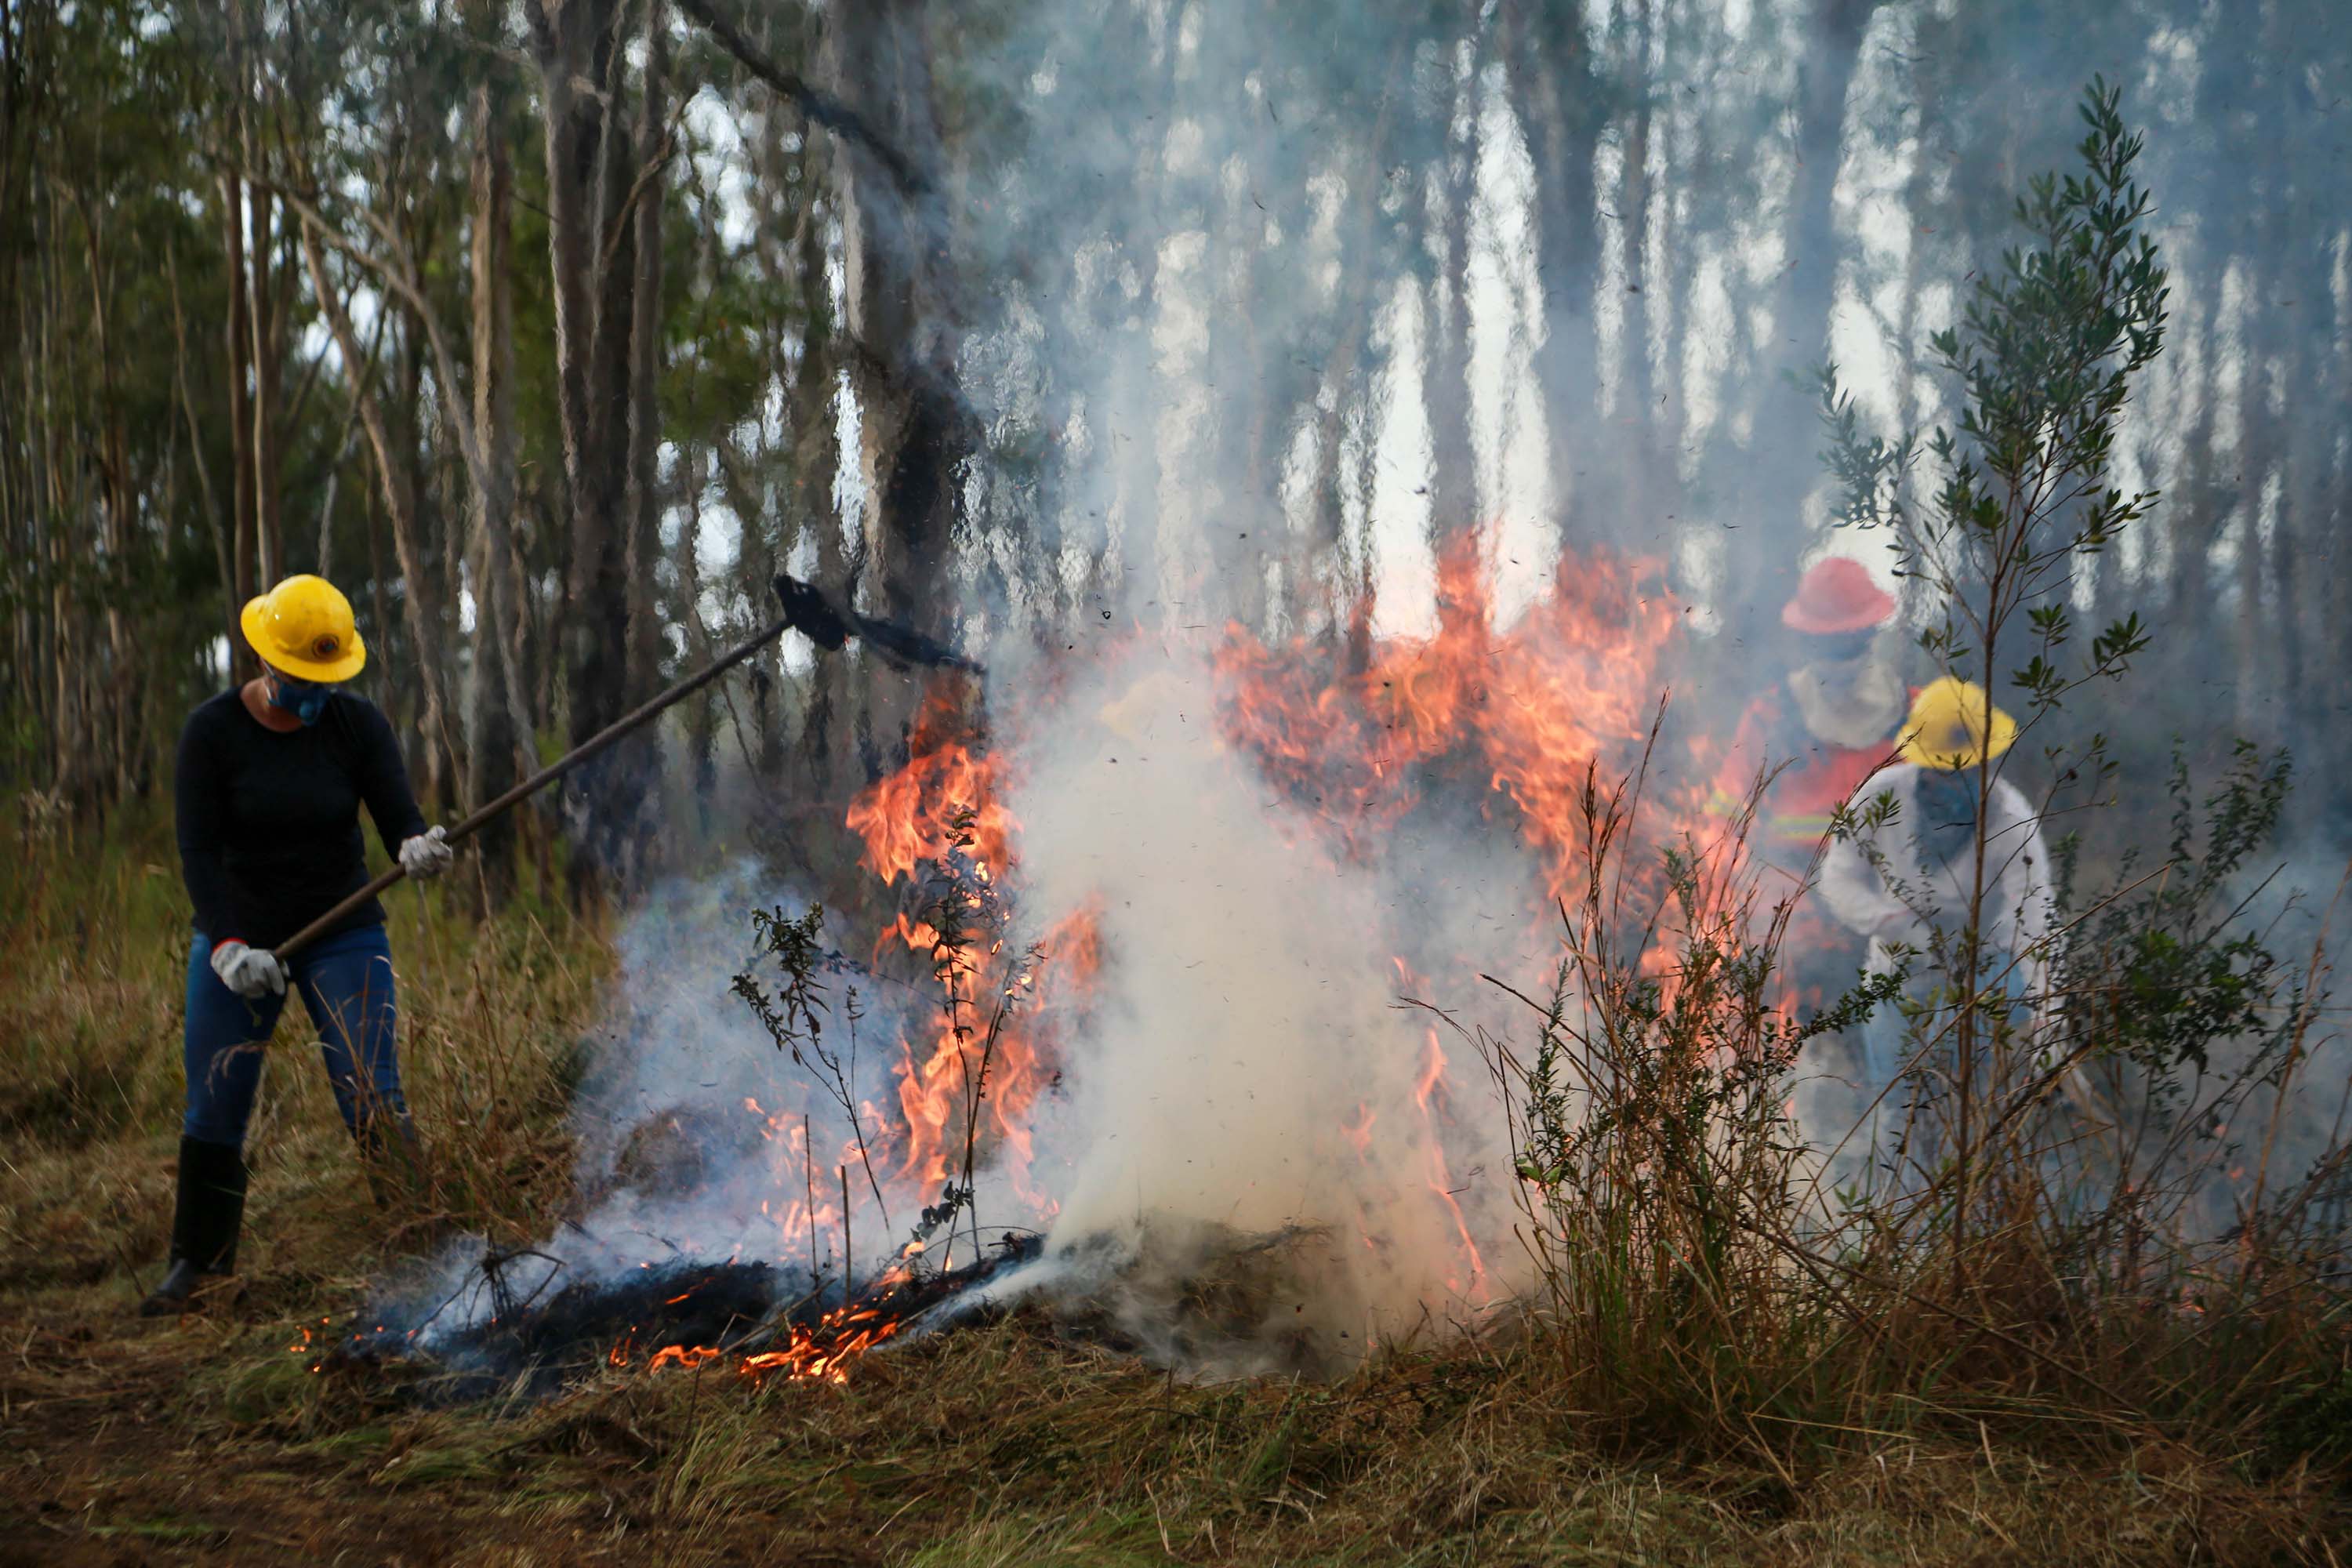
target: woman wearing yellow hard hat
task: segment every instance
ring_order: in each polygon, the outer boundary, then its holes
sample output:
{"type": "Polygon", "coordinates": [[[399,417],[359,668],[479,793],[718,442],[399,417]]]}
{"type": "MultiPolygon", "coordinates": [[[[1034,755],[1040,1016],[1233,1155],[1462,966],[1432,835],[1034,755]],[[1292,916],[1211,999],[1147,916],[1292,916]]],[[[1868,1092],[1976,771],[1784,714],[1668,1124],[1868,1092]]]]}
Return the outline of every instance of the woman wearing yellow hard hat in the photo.
{"type": "Polygon", "coordinates": [[[1994,1000],[1994,1018],[2015,1035],[2044,1006],[2049,950],[2055,925],[2050,860],[2036,813],[2021,790],[1990,766],[2011,749],[2019,730],[1982,687],[1948,675],[1920,690],[1895,742],[1900,762],[1875,773],[1857,792],[1857,808],[1885,793],[1895,808],[1882,825],[1832,842],[1818,881],[1822,899],[1843,924],[1869,939],[1869,973],[1892,973],[1899,947],[1914,952],[1906,994],[1916,1004],[1911,1019],[1891,1004],[1880,1006],[1864,1028],[1869,1090],[1886,1091],[1907,1068],[1919,1068],[1930,1090],[1950,1077],[1939,1050],[1913,1051],[1920,1042],[1948,1048],[1949,998],[1958,980],[1940,968],[1957,957],[1978,877],[1978,845],[1983,845],[1983,896],[1978,910],[1977,996],[1994,1000]],[[1932,938],[1939,931],[1945,939],[1940,955],[1932,938]]]}
{"type": "Polygon", "coordinates": [[[141,1310],[156,1316],[184,1310],[208,1277],[232,1273],[247,1186],[242,1145],[258,1083],[263,1054],[292,984],[315,1025],[338,1106],[377,1179],[389,1167],[420,1179],[421,1158],[402,1093],[395,1049],[394,976],[382,906],[372,899],[284,963],[269,950],[368,881],[357,811],[364,804],[381,838],[411,877],[434,877],[448,865],[452,851],[419,812],[389,721],[370,700],[340,688],[364,667],[367,654],[347,598],[321,577],[293,575],[243,607],[241,632],[264,666],[262,674],[199,705],[184,723],[174,763],[176,836],[195,928],[188,966],[184,1040],[187,1086],[168,1274],[141,1310]]]}

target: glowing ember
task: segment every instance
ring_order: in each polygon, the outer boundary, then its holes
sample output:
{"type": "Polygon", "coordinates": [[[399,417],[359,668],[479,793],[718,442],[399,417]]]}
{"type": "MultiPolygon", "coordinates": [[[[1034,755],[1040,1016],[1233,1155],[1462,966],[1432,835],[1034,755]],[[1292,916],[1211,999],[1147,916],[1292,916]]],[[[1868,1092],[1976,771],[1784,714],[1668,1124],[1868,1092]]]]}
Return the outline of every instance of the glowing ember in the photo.
{"type": "MultiPolygon", "coordinates": [[[[734,1373],[755,1385],[772,1377],[846,1383],[848,1363],[904,1330],[906,1317],[887,1314],[881,1306],[859,1305],[829,1310],[815,1325],[790,1324],[783,1347],[736,1354],[734,1373]]],[[[656,1352],[646,1365],[648,1373],[672,1367],[693,1371],[730,1353],[718,1346],[669,1346],[656,1352]]]]}

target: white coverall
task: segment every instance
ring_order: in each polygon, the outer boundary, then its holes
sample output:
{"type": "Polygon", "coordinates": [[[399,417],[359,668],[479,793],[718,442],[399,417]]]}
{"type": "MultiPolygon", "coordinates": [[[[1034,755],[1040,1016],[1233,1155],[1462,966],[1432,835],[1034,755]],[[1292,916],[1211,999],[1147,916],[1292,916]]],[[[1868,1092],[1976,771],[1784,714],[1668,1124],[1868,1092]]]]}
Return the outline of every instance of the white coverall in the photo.
{"type": "MultiPolygon", "coordinates": [[[[1830,910],[1843,924],[1869,939],[1867,971],[1877,975],[1896,968],[1890,946],[1900,942],[1916,950],[1908,991],[1923,1002],[1947,983],[1930,952],[1930,927],[1942,927],[1948,942],[1955,941],[1967,918],[1977,857],[1972,844],[1929,844],[1928,837],[1940,831],[1967,838],[1969,826],[1937,828],[1927,822],[1917,799],[1923,767],[1906,763],[1874,773],[1853,799],[1858,815],[1882,792],[1893,795],[1896,813],[1878,829],[1832,840],[1821,869],[1817,889],[1830,910]],[[1884,857],[1885,872],[1874,863],[1873,847],[1884,857]],[[1901,898],[1888,878],[1901,883],[1901,898]]],[[[1981,984],[1988,993],[2005,992],[2042,1014],[2055,922],[2050,859],[2034,811],[2021,790],[1997,776],[1991,784],[1984,856],[1986,889],[1980,912],[1979,943],[1989,963],[1981,984]]],[[[1864,1032],[1874,1089],[1886,1088],[1899,1068],[1903,1022],[1891,1002],[1881,1006],[1864,1032]]]]}

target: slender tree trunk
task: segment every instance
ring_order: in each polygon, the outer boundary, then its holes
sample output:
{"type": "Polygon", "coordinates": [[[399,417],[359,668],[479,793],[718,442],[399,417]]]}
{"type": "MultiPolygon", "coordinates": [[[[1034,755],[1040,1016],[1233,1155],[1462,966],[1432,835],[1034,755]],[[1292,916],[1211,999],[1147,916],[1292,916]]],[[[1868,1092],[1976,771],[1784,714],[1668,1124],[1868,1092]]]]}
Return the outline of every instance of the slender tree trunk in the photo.
{"type": "Polygon", "coordinates": [[[280,451],[278,410],[282,375],[280,317],[282,306],[273,287],[272,265],[271,200],[267,191],[249,185],[247,194],[250,236],[247,250],[247,278],[252,295],[247,321],[253,336],[254,397],[252,402],[256,557],[260,582],[271,585],[286,575],[282,527],[282,458],[280,451]]]}
{"type": "MultiPolygon", "coordinates": [[[[365,489],[365,525],[369,558],[371,601],[373,623],[369,629],[370,658],[378,689],[391,695],[404,690],[404,684],[398,678],[398,657],[394,648],[395,638],[387,594],[388,574],[383,549],[383,528],[377,490],[365,489]]],[[[387,712],[398,712],[396,698],[385,702],[387,712]]]]}
{"type": "MultiPolygon", "coordinates": [[[[443,760],[449,748],[446,723],[446,687],[441,662],[436,610],[432,602],[433,575],[423,547],[408,461],[391,431],[373,387],[354,372],[352,388],[373,453],[404,585],[404,601],[406,625],[419,677],[421,705],[419,722],[426,762],[425,795],[438,805],[448,802],[443,760]]],[[[306,226],[301,240],[314,291],[346,367],[362,364],[358,341],[338,293],[332,289],[316,237],[306,226]]]]}
{"type": "Polygon", "coordinates": [[[1545,405],[1555,490],[1575,501],[1573,476],[1589,449],[1599,351],[1594,302],[1601,257],[1594,172],[1599,139],[1610,113],[1610,99],[1596,66],[1580,0],[1504,0],[1499,16],[1502,56],[1513,100],[1528,133],[1535,173],[1536,237],[1542,325],[1531,362],[1545,405]]]}
{"type": "MultiPolygon", "coordinates": [[[[855,593],[852,564],[835,490],[840,468],[836,337],[828,273],[832,258],[827,235],[836,207],[826,195],[835,152],[803,136],[796,153],[800,184],[812,206],[798,226],[793,262],[804,310],[791,395],[791,464],[793,529],[806,533],[814,544],[812,569],[816,584],[845,599],[855,593]]],[[[812,789],[819,799],[840,799],[850,787],[848,724],[855,710],[853,661],[845,658],[818,658],[810,673],[799,747],[812,789]]]]}
{"type": "MultiPolygon", "coordinates": [[[[843,178],[849,334],[857,345],[857,395],[876,502],[871,552],[878,563],[878,606],[887,617],[942,636],[952,630],[947,570],[970,440],[954,374],[961,331],[949,299],[946,219],[932,174],[942,166],[925,0],[876,0],[838,12],[833,33],[844,97],[925,175],[918,189],[906,189],[860,154],[845,153],[834,161],[843,178]]],[[[876,743],[896,753],[913,710],[913,685],[871,666],[866,711],[876,743]]]]}
{"type": "MultiPolygon", "coordinates": [[[[530,711],[517,664],[522,585],[514,565],[511,526],[516,484],[514,353],[509,256],[512,182],[498,95],[488,77],[475,89],[472,115],[476,142],[472,163],[471,327],[474,434],[468,563],[477,604],[473,657],[467,690],[467,742],[477,803],[504,792],[528,759],[518,755],[530,711]]],[[[486,825],[477,838],[483,901],[494,907],[512,891],[518,819],[510,815],[486,825]]]]}
{"type": "Polygon", "coordinates": [[[243,214],[245,193],[242,180],[233,173],[222,176],[223,224],[228,278],[228,315],[226,326],[232,436],[232,559],[234,570],[229,628],[231,677],[248,658],[237,622],[238,611],[258,592],[256,534],[254,404],[250,381],[252,338],[249,322],[243,214]]]}
{"type": "Polygon", "coordinates": [[[1638,537],[1650,537],[1658,521],[1651,503],[1654,408],[1647,267],[1652,215],[1650,168],[1654,119],[1664,81],[1654,79],[1650,65],[1656,26],[1657,0],[1641,0],[1631,26],[1629,74],[1639,82],[1637,100],[1628,126],[1616,199],[1622,220],[1621,377],[1616,409],[1617,481],[1609,510],[1638,537]]]}
{"type": "MultiPolygon", "coordinates": [[[[634,226],[613,227],[625,189],[615,97],[620,77],[614,26],[616,0],[546,0],[529,12],[541,76],[547,163],[551,282],[555,309],[559,403],[570,522],[567,602],[562,616],[572,741],[583,742],[620,714],[625,685],[628,616],[620,490],[626,471],[629,389],[627,341],[633,322],[634,226]]],[[[572,864],[574,898],[596,894],[615,870],[632,805],[621,765],[601,759],[574,773],[568,799],[583,833],[572,864]]]]}
{"type": "Polygon", "coordinates": [[[663,282],[664,146],[665,81],[667,67],[667,26],[662,0],[645,0],[645,24],[647,49],[638,110],[636,200],[631,218],[635,227],[635,272],[631,292],[633,318],[630,342],[629,445],[626,489],[627,542],[627,700],[639,702],[658,689],[665,641],[655,589],[661,510],[657,466],[661,432],[657,389],[661,360],[660,309],[663,282]]]}
{"type": "MultiPolygon", "coordinates": [[[[244,233],[232,281],[240,292],[247,363],[254,376],[249,402],[241,409],[250,451],[253,557],[259,583],[268,587],[284,575],[280,519],[281,461],[278,447],[278,405],[281,368],[276,292],[272,286],[272,196],[267,188],[257,183],[243,184],[244,233]]],[[[244,171],[260,172],[265,155],[257,122],[266,76],[256,52],[257,26],[242,0],[227,0],[235,100],[233,121],[244,171]]]]}
{"type": "MultiPolygon", "coordinates": [[[[2315,683],[2315,698],[2335,717],[2352,708],[2352,570],[2347,567],[2343,542],[2352,526],[2352,455],[2336,441],[2335,423],[2326,426],[2329,437],[2315,479],[2325,499],[2305,530],[2305,537],[2326,542],[2318,553],[2330,568],[2321,574],[2310,562],[2299,563],[2301,577],[2320,577],[2326,586],[2315,594],[2315,663],[2326,670],[2324,681],[2315,683]]],[[[2336,737],[2315,777],[2330,822],[2338,827],[2352,817],[2352,770],[2340,720],[2322,731],[2336,737]]],[[[2332,321],[2328,371],[2331,401],[2317,406],[2340,408],[2352,392],[2352,323],[2338,310],[2332,321]]],[[[2352,229],[2338,218],[2332,236],[2334,250],[2352,265],[2352,229]]],[[[2324,263],[2318,269],[2327,281],[2330,299],[2338,299],[2329,269],[2324,263]]]]}
{"type": "MultiPolygon", "coordinates": [[[[643,23],[646,42],[636,122],[633,209],[615,217],[632,226],[634,257],[627,278],[626,467],[623,488],[625,585],[625,702],[633,705],[658,690],[666,637],[657,590],[662,504],[657,473],[661,425],[657,391],[661,361],[662,229],[665,202],[665,79],[667,68],[667,23],[661,0],[645,0],[643,23]]],[[[651,823],[661,815],[662,754],[659,727],[650,726],[614,749],[613,767],[626,776],[615,785],[634,820],[625,852],[633,868],[661,842],[651,823]]],[[[608,292],[608,310],[622,303],[608,292]]]]}
{"type": "Polygon", "coordinates": [[[1766,620],[1791,594],[1811,542],[1801,526],[1798,503],[1818,481],[1815,403],[1789,376],[1801,377],[1825,361],[1840,258],[1833,196],[1845,139],[1846,108],[1864,34],[1882,0],[1814,0],[1800,69],[1794,177],[1789,198],[1787,262],[1769,310],[1773,340],[1748,382],[1751,445],[1734,458],[1748,470],[1743,490],[1761,502],[1727,542],[1727,581],[1746,586],[1730,599],[1732,646],[1759,647],[1769,624],[1766,620]]]}
{"type": "MultiPolygon", "coordinates": [[[[1452,121],[1469,112],[1475,126],[1475,106],[1465,104],[1465,96],[1476,91],[1475,75],[1447,102],[1434,166],[1418,181],[1424,196],[1423,228],[1438,239],[1439,260],[1423,297],[1423,401],[1432,431],[1431,543],[1442,561],[1479,522],[1471,407],[1468,288],[1469,211],[1476,153],[1475,131],[1459,147],[1454,144],[1452,121]]],[[[1441,598],[1440,616],[1453,609],[1441,598]]]]}

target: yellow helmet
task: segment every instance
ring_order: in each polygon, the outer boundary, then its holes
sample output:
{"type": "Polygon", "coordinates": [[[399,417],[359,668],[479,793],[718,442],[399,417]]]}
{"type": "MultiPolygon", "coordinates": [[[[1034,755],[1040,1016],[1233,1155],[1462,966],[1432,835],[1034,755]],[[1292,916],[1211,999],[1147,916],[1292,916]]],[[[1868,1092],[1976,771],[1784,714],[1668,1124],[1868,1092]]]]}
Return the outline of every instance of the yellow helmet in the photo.
{"type": "Polygon", "coordinates": [[[352,608],[344,595],[322,578],[310,574],[287,577],[272,590],[247,602],[240,616],[241,630],[251,647],[271,668],[303,679],[331,684],[349,679],[363,668],[367,650],[356,628],[352,608]]]}
{"type": "Polygon", "coordinates": [[[1974,767],[2008,751],[2016,738],[2019,727],[2009,715],[1993,707],[1983,687],[1948,675],[1925,686],[1916,698],[1902,733],[1899,754],[1904,761],[1934,769],[1952,771],[1974,767]]]}

